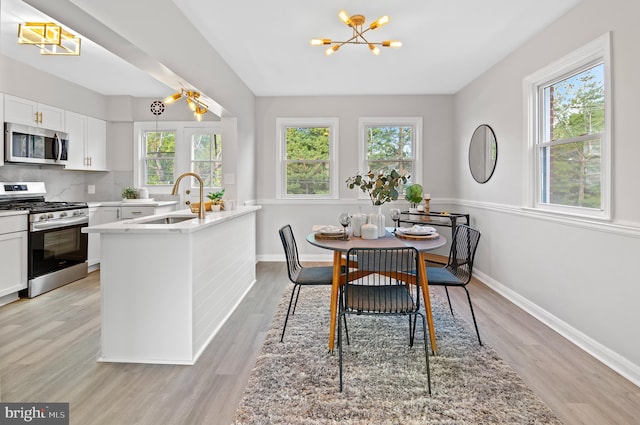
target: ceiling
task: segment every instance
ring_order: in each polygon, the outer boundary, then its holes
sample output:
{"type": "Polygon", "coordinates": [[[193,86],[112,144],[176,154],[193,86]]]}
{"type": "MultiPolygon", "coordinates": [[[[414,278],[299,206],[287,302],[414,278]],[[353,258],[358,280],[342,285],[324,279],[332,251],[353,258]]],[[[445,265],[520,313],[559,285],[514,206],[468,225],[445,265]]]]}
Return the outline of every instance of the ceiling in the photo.
{"type": "MultiPolygon", "coordinates": [[[[455,93],[582,0],[349,0],[326,0],[311,2],[296,0],[281,0],[276,3],[254,0],[172,0],[191,23],[257,96],[405,94],[448,94],[455,93]],[[400,40],[404,45],[399,49],[383,48],[380,56],[374,56],[365,45],[345,45],[332,56],[325,56],[323,47],[309,46],[310,38],[348,39],[352,32],[336,15],[344,8],[350,15],[361,14],[366,17],[366,25],[383,15],[390,15],[390,23],[368,34],[369,41],[400,40]]],[[[17,45],[17,23],[48,18],[20,0],[1,0],[1,53],[106,95],[129,95],[141,97],[162,97],[172,90],[144,72],[85,38],[80,57],[42,58],[35,47],[17,45]]]]}

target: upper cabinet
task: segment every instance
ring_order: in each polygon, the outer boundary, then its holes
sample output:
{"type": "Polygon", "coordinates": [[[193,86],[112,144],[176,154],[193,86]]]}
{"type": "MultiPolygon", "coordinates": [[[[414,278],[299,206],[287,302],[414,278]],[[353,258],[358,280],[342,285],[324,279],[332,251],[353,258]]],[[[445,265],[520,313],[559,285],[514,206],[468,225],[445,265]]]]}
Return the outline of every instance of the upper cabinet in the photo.
{"type": "MultiPolygon", "coordinates": [[[[5,153],[4,144],[4,127],[0,133],[0,166],[4,165],[4,151],[5,153]]],[[[4,117],[4,94],[0,92],[0,117],[4,117]]]]}
{"type": "Polygon", "coordinates": [[[4,99],[4,121],[26,125],[34,127],[40,127],[57,131],[65,132],[65,117],[64,110],[59,108],[35,102],[25,99],[5,94],[4,99]]]}
{"type": "Polygon", "coordinates": [[[106,150],[106,122],[101,120],[69,111],[65,112],[66,131],[69,136],[68,161],[64,168],[74,170],[107,171],[106,150]]]}

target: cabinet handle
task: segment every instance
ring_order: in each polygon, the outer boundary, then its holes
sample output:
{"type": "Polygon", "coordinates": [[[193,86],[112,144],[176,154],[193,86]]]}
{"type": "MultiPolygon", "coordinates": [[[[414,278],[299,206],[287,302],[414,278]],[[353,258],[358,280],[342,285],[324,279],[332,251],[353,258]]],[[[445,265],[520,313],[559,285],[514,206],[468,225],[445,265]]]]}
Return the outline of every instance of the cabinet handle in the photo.
{"type": "Polygon", "coordinates": [[[39,123],[42,124],[43,120],[43,113],[41,112],[39,112],[39,123]]]}
{"type": "Polygon", "coordinates": [[[39,121],[39,116],[38,112],[35,112],[35,122],[38,123],[39,121]]]}
{"type": "Polygon", "coordinates": [[[140,211],[131,211],[131,214],[134,215],[139,215],[143,213],[140,211]]]}

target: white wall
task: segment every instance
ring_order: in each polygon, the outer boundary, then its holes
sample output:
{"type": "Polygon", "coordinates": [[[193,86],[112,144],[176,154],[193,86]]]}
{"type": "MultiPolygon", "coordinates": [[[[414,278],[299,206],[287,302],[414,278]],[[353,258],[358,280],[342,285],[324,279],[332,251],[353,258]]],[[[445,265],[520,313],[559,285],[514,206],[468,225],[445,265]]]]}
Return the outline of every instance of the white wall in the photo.
{"type": "Polygon", "coordinates": [[[483,232],[476,267],[485,281],[519,303],[640,385],[640,340],[638,336],[640,287],[637,283],[637,258],[640,251],[640,204],[638,193],[640,145],[637,141],[637,101],[640,97],[640,59],[637,48],[640,32],[637,19],[640,14],[640,3],[624,0],[586,0],[461,91],[455,97],[455,143],[453,167],[457,184],[455,192],[460,204],[470,210],[477,227],[483,232]],[[602,224],[551,219],[521,210],[523,195],[523,151],[526,145],[524,122],[523,78],[608,31],[612,31],[613,107],[613,222],[602,224]],[[475,183],[468,170],[467,160],[468,143],[476,126],[483,123],[491,125],[496,133],[498,144],[498,164],[492,179],[484,185],[475,183]]]}
{"type": "MultiPolygon", "coordinates": [[[[365,208],[370,204],[366,201],[358,202],[358,191],[348,189],[345,180],[359,171],[358,158],[358,118],[365,116],[423,116],[423,140],[422,153],[424,167],[422,183],[426,193],[430,193],[436,206],[439,198],[450,196],[454,190],[454,173],[451,167],[453,135],[452,114],[453,96],[421,96],[269,97],[258,97],[256,105],[257,126],[257,187],[258,201],[263,207],[258,216],[258,255],[263,259],[282,259],[282,248],[277,231],[283,224],[291,224],[297,238],[304,238],[314,224],[337,224],[337,216],[341,211],[357,212],[360,207],[365,208]],[[276,134],[275,122],[277,117],[338,117],[339,201],[313,201],[295,202],[275,200],[276,134]]],[[[300,254],[308,258],[331,259],[330,253],[305,243],[298,243],[300,254]]],[[[409,205],[402,199],[401,203],[405,208],[409,205]]],[[[391,207],[387,204],[385,210],[391,207]]]]}

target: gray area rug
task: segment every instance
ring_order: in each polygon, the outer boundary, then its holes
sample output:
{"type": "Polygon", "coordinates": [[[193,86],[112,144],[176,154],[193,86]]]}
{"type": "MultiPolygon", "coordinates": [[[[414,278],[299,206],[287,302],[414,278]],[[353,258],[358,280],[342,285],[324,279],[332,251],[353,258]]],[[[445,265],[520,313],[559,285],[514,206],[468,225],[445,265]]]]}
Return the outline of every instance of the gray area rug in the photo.
{"type": "Polygon", "coordinates": [[[290,317],[284,342],[279,341],[288,302],[290,288],[284,295],[251,375],[242,400],[236,412],[233,424],[562,424],[550,410],[500,358],[492,348],[478,345],[475,333],[464,321],[451,315],[445,300],[432,295],[432,303],[438,346],[438,355],[430,357],[433,395],[428,395],[422,328],[419,324],[414,348],[408,347],[408,319],[403,317],[348,316],[350,343],[344,350],[344,390],[339,393],[338,350],[331,354],[327,351],[330,289],[326,287],[302,288],[295,316],[290,317]]]}

